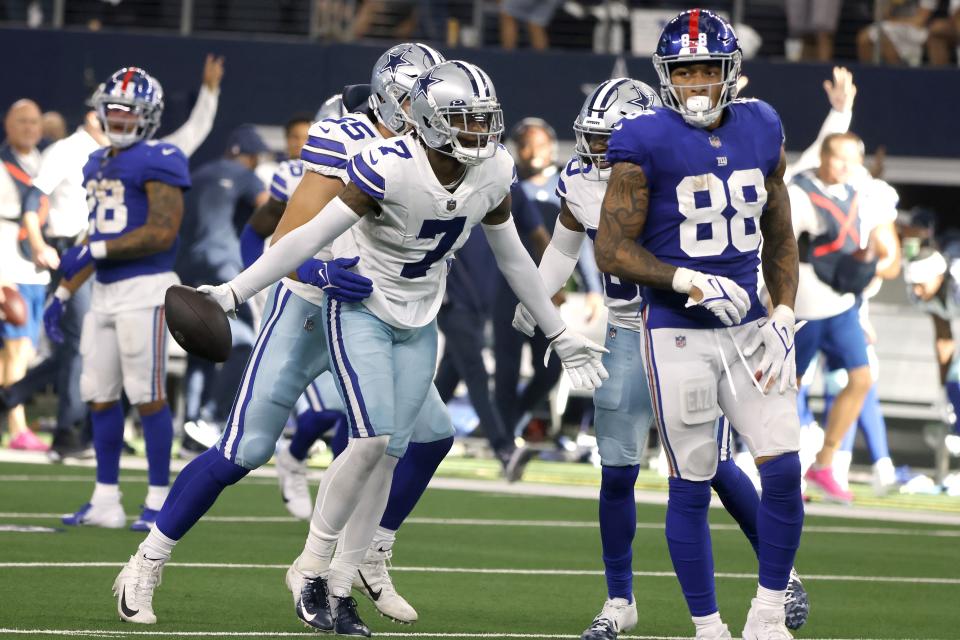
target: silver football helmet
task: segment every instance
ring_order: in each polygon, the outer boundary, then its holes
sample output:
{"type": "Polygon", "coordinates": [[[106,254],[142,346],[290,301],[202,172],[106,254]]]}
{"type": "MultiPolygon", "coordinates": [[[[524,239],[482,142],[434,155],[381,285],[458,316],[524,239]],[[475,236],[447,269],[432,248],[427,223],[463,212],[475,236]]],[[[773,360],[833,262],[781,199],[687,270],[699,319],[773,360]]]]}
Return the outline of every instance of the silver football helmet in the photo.
{"type": "Polygon", "coordinates": [[[369,107],[383,125],[395,134],[400,135],[409,130],[411,123],[409,117],[402,107],[417,77],[427,69],[444,61],[444,57],[431,47],[418,43],[405,43],[392,47],[380,56],[373,68],[371,83],[371,93],[368,103],[369,107]]]}
{"type": "Polygon", "coordinates": [[[641,82],[628,78],[614,78],[601,83],[586,99],[573,125],[576,139],[575,151],[580,169],[585,179],[603,182],[609,178],[610,170],[606,165],[605,156],[608,141],[614,126],[624,117],[662,104],[655,89],[641,82]]]}
{"type": "Polygon", "coordinates": [[[411,115],[418,134],[426,145],[440,152],[453,157],[465,165],[475,166],[495,155],[503,129],[503,115],[492,80],[481,68],[467,62],[452,59],[429,69],[418,77],[411,92],[411,115]]]}
{"type": "Polygon", "coordinates": [[[326,100],[320,107],[314,117],[314,122],[325,119],[336,119],[345,116],[347,112],[342,100],[342,94],[337,93],[326,100]]]}

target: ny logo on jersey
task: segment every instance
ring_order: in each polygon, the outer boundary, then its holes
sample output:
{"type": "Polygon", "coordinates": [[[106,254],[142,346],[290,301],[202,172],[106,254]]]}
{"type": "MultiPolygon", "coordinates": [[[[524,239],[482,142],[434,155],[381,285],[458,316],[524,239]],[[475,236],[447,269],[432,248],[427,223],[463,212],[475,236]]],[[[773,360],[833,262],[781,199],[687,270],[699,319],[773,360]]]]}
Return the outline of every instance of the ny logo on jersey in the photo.
{"type": "Polygon", "coordinates": [[[718,167],[723,167],[727,166],[728,161],[728,157],[722,156],[716,158],[718,167]]]}
{"type": "Polygon", "coordinates": [[[457,203],[456,199],[449,199],[446,203],[446,210],[448,211],[452,211],[456,209],[457,203]]]}

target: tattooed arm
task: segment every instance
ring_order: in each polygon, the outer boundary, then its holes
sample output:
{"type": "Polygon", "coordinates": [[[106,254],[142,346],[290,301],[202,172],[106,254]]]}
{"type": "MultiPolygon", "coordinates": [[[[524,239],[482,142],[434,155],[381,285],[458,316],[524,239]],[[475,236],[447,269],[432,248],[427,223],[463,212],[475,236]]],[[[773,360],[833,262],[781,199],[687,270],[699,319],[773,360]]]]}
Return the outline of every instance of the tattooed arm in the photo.
{"type": "Polygon", "coordinates": [[[617,162],[613,167],[602,205],[599,225],[595,241],[595,251],[598,268],[603,272],[640,284],[665,289],[672,289],[676,267],[663,262],[637,243],[636,239],[641,235],[647,219],[649,200],[649,188],[647,178],[639,165],[627,162],[617,162]]]}
{"type": "Polygon", "coordinates": [[[182,189],[157,181],[148,181],[145,186],[148,202],[148,217],[144,225],[118,237],[104,241],[105,254],[97,255],[102,249],[95,249],[91,242],[91,253],[96,257],[118,260],[134,259],[168,250],[176,240],[182,219],[184,207],[182,189]]]}
{"type": "Polygon", "coordinates": [[[786,157],[782,148],[780,160],[776,169],[766,179],[767,202],[766,209],[760,219],[760,228],[763,240],[761,263],[765,283],[771,297],[772,309],[782,304],[793,309],[797,292],[799,275],[799,253],[791,218],[791,210],[787,187],[783,179],[786,167],[786,157]]]}

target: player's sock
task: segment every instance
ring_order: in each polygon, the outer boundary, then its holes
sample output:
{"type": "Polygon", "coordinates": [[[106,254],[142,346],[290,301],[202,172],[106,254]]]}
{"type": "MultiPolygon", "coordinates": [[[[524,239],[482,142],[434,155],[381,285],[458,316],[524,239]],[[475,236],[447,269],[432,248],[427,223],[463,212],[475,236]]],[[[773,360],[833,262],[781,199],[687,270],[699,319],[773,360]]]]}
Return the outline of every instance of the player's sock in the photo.
{"type": "Polygon", "coordinates": [[[707,517],[710,500],[710,481],[691,481],[670,477],[669,482],[669,498],[666,517],[666,538],[672,562],[691,615],[697,617],[707,616],[718,611],[714,581],[714,567],[710,534],[707,517]]]}
{"type": "Polygon", "coordinates": [[[325,571],[329,566],[339,537],[358,504],[370,475],[384,456],[389,439],[388,435],[370,438],[352,438],[343,453],[335,458],[322,477],[303,553],[298,560],[299,567],[318,573],[325,571]]]}
{"type": "Polygon", "coordinates": [[[334,458],[338,457],[347,447],[349,440],[349,429],[348,422],[345,416],[341,416],[335,428],[333,437],[330,444],[332,453],[334,458]]]}
{"type": "Polygon", "coordinates": [[[786,592],[768,589],[758,584],[756,601],[765,608],[771,608],[779,610],[784,607],[786,592]]]}
{"type": "Polygon", "coordinates": [[[149,510],[160,511],[170,491],[170,486],[160,486],[148,485],[148,489],[144,505],[149,510]]]}
{"type": "Polygon", "coordinates": [[[599,505],[599,521],[605,571],[609,599],[623,598],[633,603],[632,577],[632,544],[636,531],[636,508],[634,489],[639,470],[639,464],[630,466],[602,466],[602,472],[599,505]]]}
{"type": "Polygon", "coordinates": [[[692,619],[695,625],[697,631],[710,629],[710,628],[722,623],[722,620],[718,611],[705,616],[693,616],[692,619]]]}
{"type": "MultiPolygon", "coordinates": [[[[947,396],[952,406],[956,416],[960,416],[960,381],[948,381],[945,386],[947,396]]],[[[954,424],[954,432],[960,436],[960,418],[954,424]]]]}
{"type": "Polygon", "coordinates": [[[380,526],[395,532],[412,511],[427,487],[436,470],[452,446],[454,438],[451,437],[427,443],[411,443],[404,455],[396,465],[392,481],[392,486],[380,526]]]}
{"type": "Polygon", "coordinates": [[[711,484],[725,508],[738,524],[754,549],[755,553],[759,554],[759,541],[756,522],[760,499],[750,479],[731,458],[719,461],[716,473],[711,484]]]}
{"type": "Polygon", "coordinates": [[[338,425],[343,416],[342,412],[336,411],[314,411],[309,409],[297,415],[296,424],[296,430],[290,442],[289,451],[294,458],[302,462],[306,459],[310,449],[317,440],[328,430],[338,425]]]}
{"type": "Polygon", "coordinates": [[[186,465],[176,478],[157,518],[155,527],[172,540],[179,540],[208,510],[227,486],[234,484],[248,474],[249,470],[228,460],[218,448],[212,447],[186,465]]]}
{"type": "Polygon", "coordinates": [[[392,547],[396,540],[396,530],[391,530],[386,528],[381,525],[377,528],[370,546],[381,545],[382,548],[387,549],[392,548],[392,547]]]}
{"type": "Polygon", "coordinates": [[[96,458],[96,479],[97,483],[109,485],[117,485],[119,480],[120,457],[122,452],[124,423],[125,415],[121,404],[117,403],[109,408],[98,411],[91,411],[91,418],[93,430],[93,441],[96,458]]]}
{"type": "Polygon", "coordinates": [[[118,484],[111,484],[96,482],[91,502],[96,504],[111,503],[119,502],[121,496],[118,484]]]}
{"type": "Polygon", "coordinates": [[[888,445],[886,424],[880,406],[878,392],[878,386],[874,383],[867,395],[860,413],[859,426],[862,430],[871,453],[871,459],[875,462],[885,458],[889,458],[890,454],[888,445]]]}
{"type": "Polygon", "coordinates": [[[170,485],[170,466],[173,431],[172,416],[168,405],[164,405],[160,410],[148,415],[141,415],[148,467],[148,484],[155,487],[165,487],[170,485]]]}
{"type": "Polygon", "coordinates": [[[762,487],[762,493],[757,518],[757,528],[760,540],[759,563],[759,585],[773,591],[782,591],[786,589],[801,535],[804,513],[800,484],[800,461],[797,453],[787,453],[759,465],[762,487]]]}
{"type": "Polygon", "coordinates": [[[166,536],[155,526],[150,529],[147,536],[139,546],[139,552],[152,560],[168,560],[177,541],[166,536]]]}
{"type": "Polygon", "coordinates": [[[332,596],[341,597],[349,596],[356,573],[365,556],[377,529],[377,524],[383,516],[388,499],[391,493],[390,488],[398,459],[384,454],[371,473],[359,497],[358,503],[346,524],[328,574],[328,584],[329,592],[332,596]]]}

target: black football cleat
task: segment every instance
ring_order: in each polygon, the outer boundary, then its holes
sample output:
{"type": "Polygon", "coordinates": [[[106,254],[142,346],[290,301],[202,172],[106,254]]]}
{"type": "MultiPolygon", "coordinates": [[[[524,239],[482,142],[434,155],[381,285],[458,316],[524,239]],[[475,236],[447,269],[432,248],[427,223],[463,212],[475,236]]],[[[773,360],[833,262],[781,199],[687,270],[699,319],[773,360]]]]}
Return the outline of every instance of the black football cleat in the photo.
{"type": "Polygon", "coordinates": [[[798,629],[806,623],[810,612],[810,607],[808,595],[796,570],[792,568],[786,592],[785,601],[785,624],[789,629],[794,630],[798,629]]]}
{"type": "Polygon", "coordinates": [[[304,582],[296,606],[297,615],[305,625],[327,632],[334,630],[334,623],[329,601],[326,580],[320,576],[316,578],[307,578],[304,582]]]}
{"type": "Polygon", "coordinates": [[[371,637],[371,632],[368,626],[361,620],[357,611],[357,603],[355,599],[349,596],[343,597],[332,596],[336,603],[336,612],[334,624],[334,630],[337,635],[371,637]]]}

